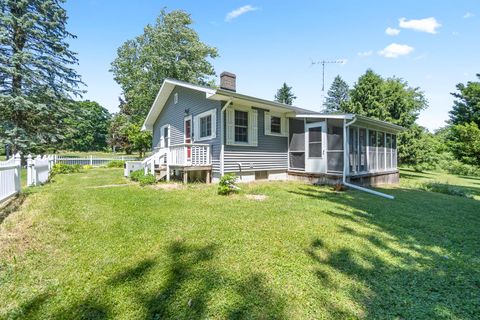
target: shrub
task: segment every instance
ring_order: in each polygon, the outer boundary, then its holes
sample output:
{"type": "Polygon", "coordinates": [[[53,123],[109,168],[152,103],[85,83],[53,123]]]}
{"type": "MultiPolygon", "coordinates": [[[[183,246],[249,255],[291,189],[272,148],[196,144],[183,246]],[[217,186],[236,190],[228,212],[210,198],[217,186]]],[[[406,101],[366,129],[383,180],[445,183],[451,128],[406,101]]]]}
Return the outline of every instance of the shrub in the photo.
{"type": "Polygon", "coordinates": [[[130,178],[132,181],[136,181],[138,182],[140,178],[144,176],[144,171],[142,170],[136,170],[138,171],[134,171],[130,174],[130,178]]]}
{"type": "Polygon", "coordinates": [[[447,171],[448,173],[457,175],[474,176],[480,176],[480,168],[472,165],[465,164],[457,160],[453,160],[448,162],[442,163],[442,169],[447,171]]]}
{"type": "Polygon", "coordinates": [[[233,193],[237,193],[240,189],[236,184],[237,178],[238,177],[233,174],[227,174],[223,176],[222,176],[219,183],[218,192],[219,195],[228,195],[233,193]]]}
{"type": "Polygon", "coordinates": [[[133,181],[139,182],[141,186],[152,184],[156,183],[156,179],[154,175],[150,174],[145,175],[143,170],[139,170],[135,171],[130,174],[130,179],[133,181]]]}
{"type": "Polygon", "coordinates": [[[82,166],[78,164],[71,165],[58,163],[53,166],[51,173],[52,176],[58,174],[64,174],[77,173],[81,171],[82,166]]]}
{"type": "Polygon", "coordinates": [[[125,163],[125,161],[121,160],[113,160],[109,162],[108,161],[107,166],[109,168],[123,168],[125,163]]]}
{"type": "Polygon", "coordinates": [[[142,186],[154,184],[156,183],[156,179],[154,175],[150,174],[145,175],[141,176],[139,180],[138,181],[140,184],[142,186]]]}
{"type": "Polygon", "coordinates": [[[434,192],[439,193],[468,198],[472,198],[472,195],[468,194],[465,189],[461,188],[462,187],[453,186],[447,183],[433,182],[426,182],[422,184],[421,184],[420,188],[426,191],[434,192]]]}

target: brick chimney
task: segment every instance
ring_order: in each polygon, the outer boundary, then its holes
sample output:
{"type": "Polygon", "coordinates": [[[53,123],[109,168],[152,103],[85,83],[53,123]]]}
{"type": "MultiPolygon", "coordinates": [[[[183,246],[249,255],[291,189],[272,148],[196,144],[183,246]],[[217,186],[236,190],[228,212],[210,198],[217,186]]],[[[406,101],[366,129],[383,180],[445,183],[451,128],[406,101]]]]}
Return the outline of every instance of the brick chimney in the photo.
{"type": "Polygon", "coordinates": [[[222,89],[229,90],[235,92],[236,92],[236,75],[232,73],[223,71],[220,75],[220,88],[222,89]]]}

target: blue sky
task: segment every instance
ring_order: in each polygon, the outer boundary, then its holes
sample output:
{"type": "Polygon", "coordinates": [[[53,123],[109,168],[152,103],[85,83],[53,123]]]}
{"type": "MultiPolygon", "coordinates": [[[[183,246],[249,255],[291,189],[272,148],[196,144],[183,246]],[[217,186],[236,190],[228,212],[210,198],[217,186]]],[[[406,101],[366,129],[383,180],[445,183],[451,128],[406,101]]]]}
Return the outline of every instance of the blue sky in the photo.
{"type": "Polygon", "coordinates": [[[396,76],[407,80],[411,86],[421,87],[429,101],[429,108],[421,113],[419,123],[432,130],[444,125],[453,101],[451,95],[457,83],[475,80],[475,74],[480,72],[480,1],[345,1],[228,1],[86,0],[68,0],[65,6],[69,16],[69,31],[79,37],[70,41],[72,49],[78,53],[79,63],[78,70],[88,87],[84,98],[97,101],[112,112],[118,111],[118,101],[121,91],[108,70],[116,55],[117,48],[125,41],[141,34],[145,25],[153,23],[160,10],[165,6],[167,10],[182,9],[190,13],[195,22],[194,26],[203,42],[218,48],[220,57],[212,61],[218,76],[224,70],[237,74],[237,92],[270,99],[285,80],[298,96],[295,105],[319,111],[321,98],[321,67],[311,65],[311,61],[345,59],[347,63],[326,66],[326,89],[330,86],[333,77],[339,73],[351,86],[368,67],[384,76],[396,76]]]}

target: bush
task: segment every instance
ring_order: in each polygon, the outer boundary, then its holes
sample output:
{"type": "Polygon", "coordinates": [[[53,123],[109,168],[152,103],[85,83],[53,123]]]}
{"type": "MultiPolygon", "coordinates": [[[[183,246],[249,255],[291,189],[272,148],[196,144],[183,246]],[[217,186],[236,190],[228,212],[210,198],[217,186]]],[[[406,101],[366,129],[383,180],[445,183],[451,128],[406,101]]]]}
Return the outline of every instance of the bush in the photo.
{"type": "Polygon", "coordinates": [[[237,178],[238,177],[233,174],[227,174],[223,176],[222,176],[219,183],[218,192],[219,195],[228,195],[233,193],[237,193],[240,189],[236,184],[237,178]]]}
{"type": "Polygon", "coordinates": [[[108,161],[107,166],[109,168],[123,168],[125,163],[125,161],[121,160],[113,160],[109,162],[108,161]]]}
{"type": "Polygon", "coordinates": [[[52,176],[58,174],[64,174],[77,173],[81,171],[82,167],[82,166],[78,164],[72,165],[58,163],[53,166],[51,173],[52,176]]]}
{"type": "Polygon", "coordinates": [[[422,189],[426,191],[434,192],[439,193],[468,198],[472,198],[472,195],[468,194],[465,189],[461,188],[462,187],[453,186],[447,183],[433,182],[425,182],[419,187],[422,189]]]}
{"type": "Polygon", "coordinates": [[[156,179],[154,175],[150,174],[145,175],[141,176],[139,180],[138,181],[140,184],[142,186],[154,184],[156,183],[156,179]]]}
{"type": "Polygon", "coordinates": [[[480,168],[472,165],[465,164],[457,160],[453,160],[448,162],[442,163],[442,169],[446,171],[451,174],[469,176],[480,176],[480,168]]]}
{"type": "Polygon", "coordinates": [[[138,170],[136,171],[135,171],[130,174],[130,178],[132,181],[136,181],[138,182],[140,178],[144,176],[144,171],[142,170],[138,170]]]}
{"type": "Polygon", "coordinates": [[[145,175],[143,170],[139,170],[132,172],[130,175],[130,179],[133,181],[139,182],[141,186],[152,184],[154,184],[156,183],[156,179],[154,175],[150,174],[145,175]]]}
{"type": "Polygon", "coordinates": [[[83,164],[82,169],[87,170],[93,169],[93,166],[91,165],[84,165],[83,164]]]}

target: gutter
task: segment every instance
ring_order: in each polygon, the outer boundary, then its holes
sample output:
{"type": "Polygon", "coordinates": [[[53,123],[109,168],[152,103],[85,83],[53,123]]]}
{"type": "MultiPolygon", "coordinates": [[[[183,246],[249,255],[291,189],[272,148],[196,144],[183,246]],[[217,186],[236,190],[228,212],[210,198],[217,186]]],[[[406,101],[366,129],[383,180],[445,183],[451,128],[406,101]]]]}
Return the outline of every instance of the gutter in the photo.
{"type": "Polygon", "coordinates": [[[346,173],[348,168],[348,164],[347,159],[348,159],[347,138],[347,127],[348,127],[356,122],[358,118],[356,116],[353,120],[347,123],[345,118],[344,121],[344,133],[343,131],[344,137],[344,167],[342,177],[342,182],[345,186],[361,191],[393,200],[395,196],[393,196],[383,193],[370,189],[355,185],[347,182],[346,179],[346,173]]]}
{"type": "Polygon", "coordinates": [[[221,108],[220,123],[221,143],[220,162],[220,175],[223,176],[224,174],[224,112],[228,106],[232,103],[233,99],[234,98],[230,97],[226,104],[221,108]]]}

